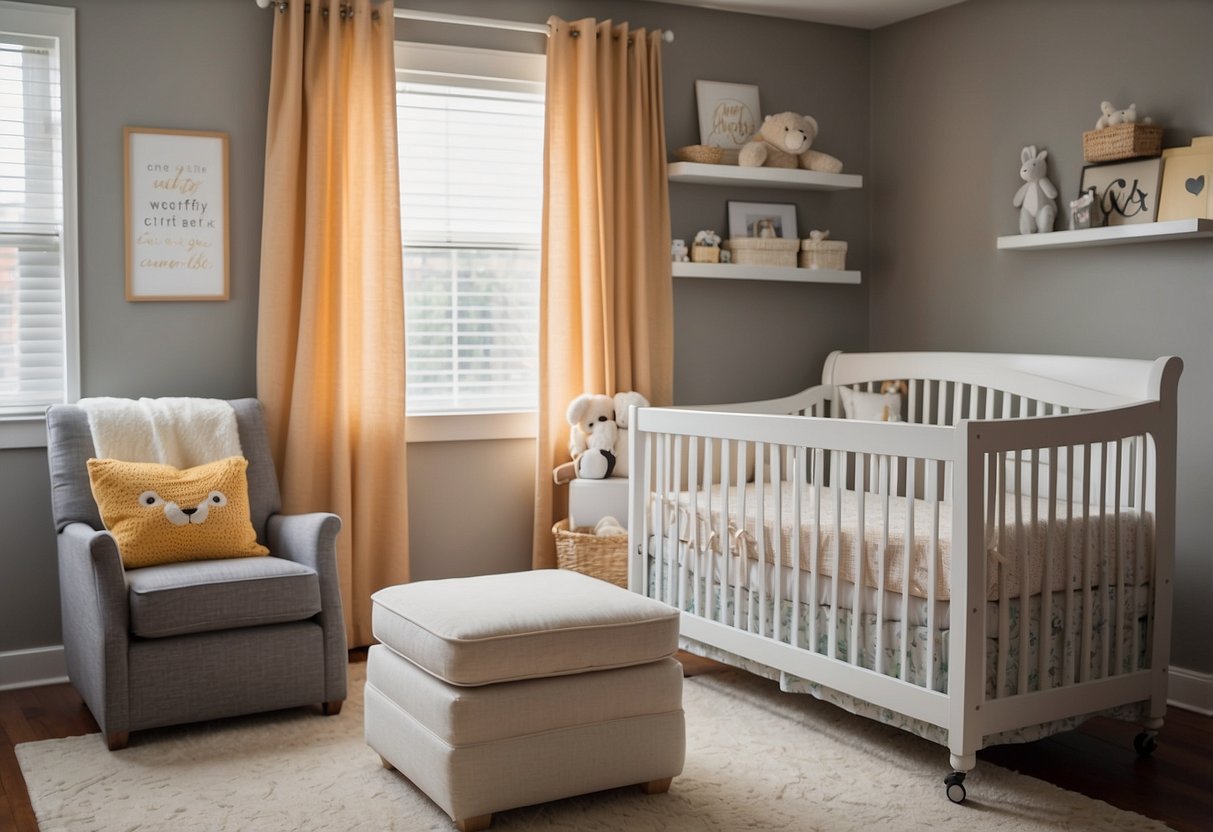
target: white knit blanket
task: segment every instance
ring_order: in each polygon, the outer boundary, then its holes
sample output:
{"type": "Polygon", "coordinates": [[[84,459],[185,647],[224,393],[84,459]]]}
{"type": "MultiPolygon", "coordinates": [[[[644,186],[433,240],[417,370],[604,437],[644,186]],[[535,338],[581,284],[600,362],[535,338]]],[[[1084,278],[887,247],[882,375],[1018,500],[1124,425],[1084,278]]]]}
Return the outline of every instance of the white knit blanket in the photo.
{"type": "Polygon", "coordinates": [[[86,412],[97,457],[136,462],[156,462],[180,468],[187,468],[233,456],[243,456],[234,409],[228,402],[216,399],[190,398],[142,398],[138,400],[106,397],[80,399],[79,404],[86,412]]]}

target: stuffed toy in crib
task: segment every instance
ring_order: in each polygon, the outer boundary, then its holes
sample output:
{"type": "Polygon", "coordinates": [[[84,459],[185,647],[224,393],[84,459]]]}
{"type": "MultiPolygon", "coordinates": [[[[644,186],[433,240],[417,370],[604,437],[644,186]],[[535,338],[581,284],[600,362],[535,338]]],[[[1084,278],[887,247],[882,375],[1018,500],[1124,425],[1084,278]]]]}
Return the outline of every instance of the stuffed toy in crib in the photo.
{"type": "Polygon", "coordinates": [[[626,477],[628,473],[628,450],[629,444],[628,409],[631,405],[648,406],[650,402],[638,392],[622,392],[613,397],[594,394],[584,394],[571,401],[566,416],[571,427],[569,446],[572,462],[558,467],[554,472],[556,482],[561,483],[573,478],[602,479],[610,477],[626,477]]]}

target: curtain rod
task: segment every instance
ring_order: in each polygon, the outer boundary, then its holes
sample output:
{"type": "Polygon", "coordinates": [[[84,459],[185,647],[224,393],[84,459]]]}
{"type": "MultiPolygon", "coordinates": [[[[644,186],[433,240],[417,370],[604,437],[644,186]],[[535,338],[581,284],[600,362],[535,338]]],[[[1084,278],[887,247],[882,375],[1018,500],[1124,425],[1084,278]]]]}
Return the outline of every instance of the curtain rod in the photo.
{"type": "MultiPolygon", "coordinates": [[[[394,12],[394,18],[455,25],[464,25],[485,28],[534,33],[546,35],[550,34],[549,25],[499,19],[398,8],[394,12]]],[[[672,43],[674,39],[674,32],[667,30],[661,35],[666,43],[672,43]]],[[[275,0],[255,0],[261,8],[269,7],[275,0]]]]}

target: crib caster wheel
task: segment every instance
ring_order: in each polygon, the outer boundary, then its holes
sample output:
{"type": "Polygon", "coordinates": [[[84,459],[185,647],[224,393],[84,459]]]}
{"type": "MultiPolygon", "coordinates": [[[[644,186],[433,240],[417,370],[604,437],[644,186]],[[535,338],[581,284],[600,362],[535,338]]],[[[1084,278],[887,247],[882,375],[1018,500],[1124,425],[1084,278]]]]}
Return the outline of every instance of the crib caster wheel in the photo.
{"type": "Polygon", "coordinates": [[[1155,732],[1140,732],[1133,740],[1134,749],[1139,756],[1146,757],[1151,755],[1157,749],[1157,742],[1155,732]]]}
{"type": "Polygon", "coordinates": [[[966,800],[967,792],[963,784],[965,777],[965,772],[953,772],[944,778],[946,794],[949,800],[954,803],[959,804],[966,800]]]}

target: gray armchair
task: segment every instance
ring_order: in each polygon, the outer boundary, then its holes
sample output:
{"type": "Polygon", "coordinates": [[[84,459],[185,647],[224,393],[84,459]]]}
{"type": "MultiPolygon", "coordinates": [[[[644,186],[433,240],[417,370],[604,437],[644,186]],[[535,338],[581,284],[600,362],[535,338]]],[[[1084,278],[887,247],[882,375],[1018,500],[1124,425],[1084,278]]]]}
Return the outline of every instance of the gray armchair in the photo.
{"type": "Polygon", "coordinates": [[[104,528],[90,489],[86,461],[95,454],[85,411],[74,405],[54,405],[47,412],[48,446],[53,512],[57,530],[62,627],[69,678],[95,717],[112,751],[124,747],[135,730],[318,703],[327,715],[338,713],[346,695],[348,658],[335,554],[340,519],[333,514],[280,515],[280,497],[260,403],[254,399],[233,400],[241,444],[247,460],[251,518],[259,539],[271,556],[187,562],[124,570],[115,540],[104,528]]]}

